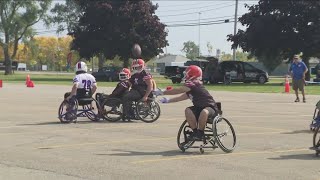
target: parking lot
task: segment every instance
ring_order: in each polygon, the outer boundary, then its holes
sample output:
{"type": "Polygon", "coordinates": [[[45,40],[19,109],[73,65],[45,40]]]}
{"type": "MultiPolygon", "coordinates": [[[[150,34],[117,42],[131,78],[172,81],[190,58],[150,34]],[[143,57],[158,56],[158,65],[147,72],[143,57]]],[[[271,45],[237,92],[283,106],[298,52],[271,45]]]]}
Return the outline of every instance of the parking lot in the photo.
{"type": "MultiPolygon", "coordinates": [[[[236,130],[237,138],[237,147],[233,153],[227,154],[219,149],[205,149],[205,154],[200,154],[198,149],[189,149],[183,154],[176,145],[177,132],[184,119],[184,109],[191,104],[190,100],[173,104],[161,104],[161,116],[156,122],[149,124],[141,121],[112,123],[104,121],[96,123],[84,118],[79,119],[78,124],[60,124],[57,114],[58,108],[63,98],[63,94],[72,88],[68,86],[38,85],[34,88],[27,88],[22,84],[5,84],[0,90],[0,179],[67,179],[191,179],[319,179],[320,172],[317,161],[319,160],[309,148],[312,144],[312,134],[309,129],[316,102],[320,100],[318,96],[307,95],[307,103],[294,103],[294,94],[272,94],[221,92],[211,92],[215,99],[222,102],[223,116],[230,120],[236,130]]],[[[98,92],[110,93],[113,88],[99,87],[98,92]]]]}

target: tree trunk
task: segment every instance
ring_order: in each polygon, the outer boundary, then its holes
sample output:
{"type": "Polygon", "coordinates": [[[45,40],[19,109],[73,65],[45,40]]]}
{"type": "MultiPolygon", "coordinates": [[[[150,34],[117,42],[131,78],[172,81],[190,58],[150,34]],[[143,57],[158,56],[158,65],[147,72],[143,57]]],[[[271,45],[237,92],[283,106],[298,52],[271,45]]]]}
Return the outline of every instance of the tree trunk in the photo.
{"type": "Polygon", "coordinates": [[[5,44],[3,46],[3,50],[5,58],[5,63],[4,61],[5,67],[5,75],[9,75],[12,74],[12,65],[11,60],[9,54],[9,45],[8,47],[9,41],[9,37],[5,37],[5,44]]]}
{"type": "Polygon", "coordinates": [[[103,66],[105,61],[105,59],[104,54],[102,53],[100,53],[99,56],[99,63],[98,64],[100,70],[103,66]]]}

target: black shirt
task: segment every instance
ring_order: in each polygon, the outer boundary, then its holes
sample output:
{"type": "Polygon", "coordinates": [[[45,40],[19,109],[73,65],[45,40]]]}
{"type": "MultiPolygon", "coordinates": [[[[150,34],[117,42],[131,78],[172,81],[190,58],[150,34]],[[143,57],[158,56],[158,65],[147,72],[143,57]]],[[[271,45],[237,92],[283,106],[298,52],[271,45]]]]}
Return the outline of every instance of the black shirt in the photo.
{"type": "Polygon", "coordinates": [[[129,89],[130,87],[130,82],[126,80],[127,81],[122,81],[118,83],[116,87],[110,95],[109,97],[121,98],[129,89]]]}
{"type": "Polygon", "coordinates": [[[152,77],[150,73],[148,73],[144,70],[139,73],[137,73],[133,74],[129,80],[132,85],[132,89],[136,90],[143,96],[145,93],[147,89],[147,85],[145,81],[146,80],[151,79],[152,77]]]}
{"type": "Polygon", "coordinates": [[[185,86],[191,89],[191,90],[187,92],[187,94],[193,103],[194,106],[202,108],[209,107],[215,107],[215,102],[213,98],[210,94],[205,88],[202,84],[201,82],[195,82],[187,81],[185,84],[185,86]]]}

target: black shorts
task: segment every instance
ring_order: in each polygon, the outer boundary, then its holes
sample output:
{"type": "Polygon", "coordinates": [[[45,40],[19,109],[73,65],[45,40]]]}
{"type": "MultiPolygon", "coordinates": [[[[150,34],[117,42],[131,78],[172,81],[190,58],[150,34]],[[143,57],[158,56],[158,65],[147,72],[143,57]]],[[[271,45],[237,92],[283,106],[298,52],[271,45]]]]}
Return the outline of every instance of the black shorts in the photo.
{"type": "Polygon", "coordinates": [[[214,116],[216,111],[215,112],[214,108],[210,107],[201,107],[191,106],[189,107],[195,116],[197,121],[198,121],[200,114],[202,111],[202,110],[206,108],[209,112],[208,117],[208,119],[214,118],[212,117],[214,116]]]}

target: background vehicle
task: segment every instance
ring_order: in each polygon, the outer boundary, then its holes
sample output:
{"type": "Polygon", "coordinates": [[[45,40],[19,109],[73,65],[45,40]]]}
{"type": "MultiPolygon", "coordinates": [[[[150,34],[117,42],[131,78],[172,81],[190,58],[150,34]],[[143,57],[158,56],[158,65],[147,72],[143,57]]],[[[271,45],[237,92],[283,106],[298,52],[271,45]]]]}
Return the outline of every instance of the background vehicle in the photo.
{"type": "Polygon", "coordinates": [[[165,68],[165,72],[164,74],[165,78],[171,79],[173,84],[177,83],[181,83],[183,76],[184,76],[183,73],[186,68],[191,65],[196,65],[202,68],[203,71],[208,63],[209,65],[209,61],[205,60],[194,60],[192,61],[187,61],[184,65],[186,66],[166,66],[165,68]]]}
{"type": "Polygon", "coordinates": [[[114,66],[110,66],[112,67],[104,67],[99,69],[98,72],[93,72],[92,74],[96,79],[98,81],[110,81],[108,82],[118,81],[119,79],[118,75],[120,71],[122,68],[114,66]]]}
{"type": "Polygon", "coordinates": [[[181,83],[183,76],[183,74],[184,70],[188,67],[186,66],[166,66],[165,68],[165,72],[164,74],[165,78],[171,79],[171,80],[173,84],[177,83],[181,83]]]}
{"type": "Polygon", "coordinates": [[[260,84],[263,84],[269,81],[269,77],[268,73],[262,70],[255,67],[248,63],[239,61],[224,61],[220,63],[214,62],[210,62],[207,66],[204,72],[203,82],[208,83],[215,83],[224,82],[226,81],[226,77],[233,82],[242,82],[247,83],[256,82],[260,84]]]}

